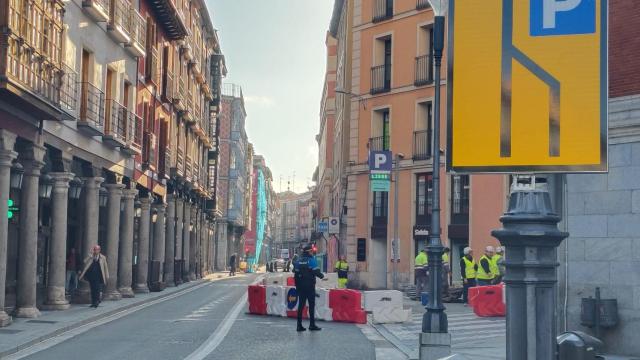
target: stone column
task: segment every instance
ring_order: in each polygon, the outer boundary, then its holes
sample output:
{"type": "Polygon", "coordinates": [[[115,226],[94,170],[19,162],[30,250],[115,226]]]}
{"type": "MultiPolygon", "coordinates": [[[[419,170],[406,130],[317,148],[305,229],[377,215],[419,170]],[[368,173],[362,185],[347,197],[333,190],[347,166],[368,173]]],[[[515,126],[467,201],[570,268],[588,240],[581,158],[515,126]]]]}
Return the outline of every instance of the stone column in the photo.
{"type": "Polygon", "coordinates": [[[44,165],[43,159],[46,151],[44,147],[31,143],[21,154],[22,158],[20,161],[24,168],[24,172],[21,195],[20,234],[19,243],[18,275],[15,317],[32,318],[38,317],[40,313],[36,306],[37,251],[38,229],[39,181],[40,171],[44,165]]]}
{"type": "Polygon", "coordinates": [[[43,308],[49,310],[65,310],[70,307],[69,303],[66,299],[65,294],[66,264],[67,224],[68,195],[69,183],[73,178],[74,174],[66,172],[48,174],[55,180],[52,191],[52,204],[51,219],[52,227],[51,232],[49,274],[48,277],[47,296],[43,308]]]}
{"type": "MultiPolygon", "coordinates": [[[[84,209],[84,234],[82,240],[81,257],[83,261],[89,256],[93,246],[98,244],[99,220],[99,190],[104,178],[100,177],[89,177],[83,179],[84,185],[83,191],[85,204],[84,209]]],[[[78,290],[73,299],[73,302],[86,304],[91,302],[90,289],[87,281],[80,281],[78,290]]]]}
{"type": "Polygon", "coordinates": [[[154,243],[153,250],[152,259],[155,263],[157,261],[160,265],[158,277],[158,281],[163,282],[163,271],[162,267],[164,263],[165,247],[165,220],[166,204],[162,203],[163,204],[154,204],[153,207],[157,215],[156,221],[154,225],[154,243]]]}
{"type": "Polygon", "coordinates": [[[138,191],[135,189],[123,189],[122,201],[124,205],[124,210],[121,217],[120,236],[120,243],[118,261],[118,292],[125,298],[130,298],[135,297],[132,288],[132,270],[133,250],[134,228],[135,208],[134,201],[138,191]]]}
{"type": "Polygon", "coordinates": [[[150,211],[150,200],[147,196],[140,199],[141,215],[139,222],[138,255],[137,268],[137,277],[134,292],[139,293],[148,293],[149,289],[147,284],[148,274],[149,244],[150,211]]]}
{"type": "MultiPolygon", "coordinates": [[[[10,189],[10,173],[12,162],[18,155],[13,149],[17,135],[7,132],[6,130],[0,129],[0,214],[7,214],[8,210],[8,204],[10,189]]],[[[0,327],[11,325],[12,319],[4,310],[5,306],[5,291],[6,277],[7,255],[8,229],[8,216],[0,216],[0,327]]]]}
{"type": "Polygon", "coordinates": [[[117,289],[118,279],[118,265],[120,225],[121,205],[122,191],[125,185],[123,184],[107,184],[106,187],[108,191],[107,220],[106,246],[107,245],[106,253],[109,276],[106,287],[104,298],[106,300],[120,300],[122,297],[117,289]]]}
{"type": "Polygon", "coordinates": [[[216,245],[216,271],[225,271],[227,268],[228,255],[227,242],[227,233],[228,227],[226,221],[222,221],[217,224],[216,245]]]}
{"type": "Polygon", "coordinates": [[[196,262],[197,242],[198,224],[198,208],[196,204],[194,204],[191,209],[191,220],[193,224],[192,230],[190,233],[189,250],[189,261],[190,265],[188,269],[189,269],[189,280],[192,281],[196,279],[195,270],[197,265],[196,262]]]}
{"type": "MultiPolygon", "coordinates": [[[[176,195],[176,210],[175,237],[176,235],[175,258],[178,260],[182,261],[183,257],[183,235],[184,203],[183,199],[176,195]]],[[[176,284],[180,284],[183,282],[183,278],[182,274],[174,271],[174,279],[176,280],[176,284]]]]}
{"type": "Polygon", "coordinates": [[[201,234],[201,247],[200,245],[201,253],[201,262],[200,266],[201,276],[205,276],[208,272],[207,270],[208,258],[208,243],[209,223],[207,218],[203,214],[202,219],[202,226],[200,234],[201,234]]]}
{"type": "Polygon", "coordinates": [[[183,275],[183,281],[191,280],[187,276],[190,270],[190,239],[191,209],[192,205],[189,201],[185,200],[184,205],[184,216],[183,239],[183,258],[184,262],[183,275]]]}
{"type": "Polygon", "coordinates": [[[166,224],[165,245],[164,268],[164,277],[165,285],[170,287],[175,285],[174,275],[175,247],[175,239],[176,241],[175,225],[176,196],[171,194],[167,196],[167,204],[168,202],[167,211],[166,224]]]}

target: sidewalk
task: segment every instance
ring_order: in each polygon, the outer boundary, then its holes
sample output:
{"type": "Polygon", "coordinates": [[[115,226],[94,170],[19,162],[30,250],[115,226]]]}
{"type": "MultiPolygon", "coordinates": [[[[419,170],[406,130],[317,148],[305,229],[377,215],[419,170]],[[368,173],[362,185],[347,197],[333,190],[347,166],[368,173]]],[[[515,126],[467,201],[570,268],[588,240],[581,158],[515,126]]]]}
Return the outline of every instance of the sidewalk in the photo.
{"type": "MultiPolygon", "coordinates": [[[[504,360],[506,357],[505,353],[506,343],[505,330],[506,332],[505,318],[484,318],[478,317],[473,313],[472,309],[461,304],[451,304],[446,304],[449,326],[449,331],[452,336],[452,354],[460,354],[475,360],[504,360]]],[[[412,315],[409,322],[400,324],[373,325],[383,337],[392,343],[410,359],[418,359],[418,338],[422,328],[422,316],[425,311],[423,305],[406,297],[404,299],[405,308],[412,307],[412,315]]]]}
{"type": "MultiPolygon", "coordinates": [[[[124,298],[118,301],[103,301],[97,309],[90,308],[87,304],[72,304],[70,309],[62,311],[41,311],[41,316],[35,319],[13,318],[13,322],[10,326],[0,329],[0,359],[11,354],[69,331],[111,316],[115,316],[138,307],[144,307],[182,294],[187,291],[194,290],[212,281],[230,279],[227,272],[209,274],[202,279],[180,285],[176,287],[168,287],[164,291],[138,294],[133,298],[124,298]]],[[[246,274],[238,274],[235,278],[241,278],[246,274]]]]}

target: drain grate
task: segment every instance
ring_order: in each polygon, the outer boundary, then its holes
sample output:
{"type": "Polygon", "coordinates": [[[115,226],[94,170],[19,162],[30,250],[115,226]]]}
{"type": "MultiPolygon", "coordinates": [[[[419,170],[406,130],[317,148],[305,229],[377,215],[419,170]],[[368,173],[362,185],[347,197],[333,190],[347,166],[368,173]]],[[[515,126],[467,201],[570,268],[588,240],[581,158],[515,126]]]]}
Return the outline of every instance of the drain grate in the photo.
{"type": "Polygon", "coordinates": [[[22,332],[22,330],[10,329],[0,329],[0,334],[16,334],[20,332],[22,332]]]}
{"type": "Polygon", "coordinates": [[[46,324],[53,324],[57,323],[57,321],[45,320],[28,320],[27,323],[31,323],[46,324]]]}

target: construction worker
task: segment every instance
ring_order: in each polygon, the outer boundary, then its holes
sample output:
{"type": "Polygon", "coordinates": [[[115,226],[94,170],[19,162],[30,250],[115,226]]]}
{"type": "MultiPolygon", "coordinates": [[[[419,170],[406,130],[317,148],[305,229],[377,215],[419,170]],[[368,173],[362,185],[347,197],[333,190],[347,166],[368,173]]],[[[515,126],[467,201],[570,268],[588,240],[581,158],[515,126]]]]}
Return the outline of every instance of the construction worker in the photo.
{"type": "Polygon", "coordinates": [[[335,266],[335,270],[338,274],[338,288],[345,288],[347,287],[349,267],[347,262],[346,261],[346,257],[345,255],[341,255],[339,259],[336,263],[335,266]]]}
{"type": "Polygon", "coordinates": [[[324,276],[319,267],[313,253],[313,247],[307,244],[303,249],[303,254],[294,261],[294,277],[296,289],[298,296],[297,325],[297,331],[299,332],[307,330],[302,325],[302,320],[303,310],[306,302],[308,302],[308,309],[310,321],[309,330],[314,331],[322,330],[315,323],[315,299],[316,295],[315,291],[316,277],[322,279],[324,276]]]}
{"type": "Polygon", "coordinates": [[[504,249],[500,246],[495,247],[495,255],[491,259],[492,272],[495,273],[494,284],[499,284],[502,280],[503,272],[501,268],[504,266],[503,255],[504,249]]]}
{"type": "Polygon", "coordinates": [[[485,254],[481,258],[478,265],[477,274],[477,286],[487,286],[492,284],[496,274],[492,271],[496,269],[492,265],[492,258],[495,252],[494,248],[491,246],[487,246],[485,249],[485,254]]]}
{"type": "Polygon", "coordinates": [[[477,266],[473,257],[473,250],[469,247],[465,247],[463,251],[464,255],[460,261],[461,272],[463,283],[463,303],[468,304],[468,289],[476,286],[476,282],[477,266]]]}
{"type": "Polygon", "coordinates": [[[422,293],[427,286],[427,270],[428,260],[426,250],[422,249],[416,257],[414,264],[414,272],[416,284],[416,298],[420,299],[422,293]]]}
{"type": "Polygon", "coordinates": [[[442,256],[443,268],[443,293],[446,294],[448,293],[450,283],[450,279],[451,267],[449,255],[450,253],[450,248],[445,246],[444,251],[442,256]]]}

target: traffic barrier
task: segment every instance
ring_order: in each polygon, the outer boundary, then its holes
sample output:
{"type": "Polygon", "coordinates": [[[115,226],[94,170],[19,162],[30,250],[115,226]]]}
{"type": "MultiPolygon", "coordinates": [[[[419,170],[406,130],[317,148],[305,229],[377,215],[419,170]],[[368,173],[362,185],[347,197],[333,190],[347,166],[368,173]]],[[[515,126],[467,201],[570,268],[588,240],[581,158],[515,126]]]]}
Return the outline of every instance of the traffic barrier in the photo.
{"type": "Polygon", "coordinates": [[[295,286],[295,281],[294,277],[287,277],[286,280],[286,286],[295,286]]]}
{"type": "Polygon", "coordinates": [[[264,278],[263,283],[268,286],[271,285],[279,285],[281,286],[286,285],[286,274],[270,274],[270,275],[264,278]]]}
{"type": "Polygon", "coordinates": [[[263,285],[248,285],[248,293],[249,313],[253,314],[262,315],[267,315],[266,292],[266,287],[263,285]]]}
{"type": "Polygon", "coordinates": [[[329,307],[335,310],[337,309],[344,310],[361,310],[361,294],[359,291],[348,289],[330,289],[329,294],[329,307]]]}
{"type": "Polygon", "coordinates": [[[287,307],[285,299],[285,287],[276,285],[266,286],[266,294],[267,314],[270,315],[286,317],[286,311],[287,307]]]}
{"type": "Polygon", "coordinates": [[[473,304],[474,313],[478,316],[483,317],[500,317],[506,315],[506,308],[502,298],[503,288],[501,285],[495,285],[491,286],[486,286],[476,287],[477,294],[473,304]]]}
{"type": "Polygon", "coordinates": [[[333,308],[332,317],[333,321],[340,322],[356,323],[361,324],[366,324],[367,320],[367,315],[365,311],[361,309],[349,309],[333,308]]]}
{"type": "Polygon", "coordinates": [[[372,312],[373,322],[375,324],[400,323],[408,321],[411,314],[411,309],[396,308],[382,308],[374,308],[372,312]]]}
{"type": "MultiPolygon", "coordinates": [[[[295,287],[286,287],[286,316],[293,318],[297,318],[297,312],[299,304],[299,296],[295,287]]],[[[306,304],[303,309],[303,318],[308,319],[308,309],[306,304]]]]}
{"type": "Polygon", "coordinates": [[[398,308],[402,309],[403,305],[403,297],[402,292],[395,290],[380,290],[376,291],[364,291],[364,310],[370,312],[378,308],[398,308]]]}
{"type": "Polygon", "coordinates": [[[329,289],[318,288],[316,289],[315,308],[315,315],[316,319],[320,319],[326,321],[333,321],[333,314],[332,310],[329,306],[329,289]]]}

